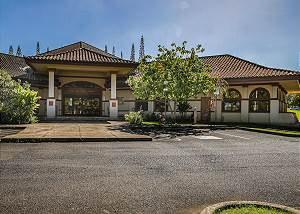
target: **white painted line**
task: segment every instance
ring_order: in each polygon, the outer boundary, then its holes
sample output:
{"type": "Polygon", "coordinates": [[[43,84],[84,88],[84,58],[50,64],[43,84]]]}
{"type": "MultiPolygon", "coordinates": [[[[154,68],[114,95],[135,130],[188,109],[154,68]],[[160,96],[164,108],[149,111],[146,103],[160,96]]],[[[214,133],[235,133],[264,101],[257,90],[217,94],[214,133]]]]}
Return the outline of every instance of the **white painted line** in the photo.
{"type": "Polygon", "coordinates": [[[212,140],[221,139],[223,138],[212,136],[192,136],[195,138],[199,139],[212,140]]]}
{"type": "Polygon", "coordinates": [[[250,138],[243,137],[235,135],[227,134],[219,132],[215,132],[222,135],[226,135],[229,136],[243,139],[250,140],[250,138]]]}

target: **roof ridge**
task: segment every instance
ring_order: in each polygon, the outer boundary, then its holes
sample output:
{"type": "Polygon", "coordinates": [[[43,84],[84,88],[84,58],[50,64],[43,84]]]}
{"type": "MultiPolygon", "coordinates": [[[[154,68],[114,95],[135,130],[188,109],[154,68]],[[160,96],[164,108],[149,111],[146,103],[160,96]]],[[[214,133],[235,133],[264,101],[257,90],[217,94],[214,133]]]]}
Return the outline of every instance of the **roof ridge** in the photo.
{"type": "Polygon", "coordinates": [[[200,56],[200,58],[207,58],[214,57],[227,56],[231,56],[228,54],[218,54],[216,55],[212,55],[200,56]]]}
{"type": "Polygon", "coordinates": [[[60,49],[61,49],[74,45],[78,44],[83,41],[78,41],[80,42],[76,42],[66,45],[65,45],[61,47],[50,50],[40,54],[34,56],[43,56],[47,53],[59,50],[60,49]]]}
{"type": "MultiPolygon", "coordinates": [[[[29,57],[50,56],[51,56],[59,54],[63,54],[74,51],[78,49],[85,49],[93,52],[99,54],[103,55],[103,56],[117,59],[121,60],[125,60],[126,59],[119,58],[121,57],[116,56],[104,51],[103,50],[88,43],[83,41],[78,41],[80,42],[77,42],[54,49],[40,54],[31,56],[29,57]],[[75,48],[72,50],[66,50],[59,53],[56,53],[54,52],[60,49],[63,49],[74,45],[79,45],[79,48],[75,48]],[[50,53],[53,52],[55,53],[50,53]]],[[[127,61],[131,61],[129,60],[127,60],[127,61]]]]}
{"type": "MultiPolygon", "coordinates": [[[[93,50],[85,48],[86,47],[82,47],[82,49],[84,49],[90,51],[94,53],[99,54],[105,57],[116,59],[121,60],[132,62],[132,61],[125,59],[123,59],[119,57],[113,55],[105,52],[103,50],[104,53],[108,54],[108,56],[106,55],[93,50]]],[[[99,50],[103,51],[100,49],[99,49],[99,50]]]]}
{"type": "MultiPolygon", "coordinates": [[[[120,58],[119,57],[104,51],[101,49],[97,47],[87,43],[83,41],[81,41],[81,43],[89,47],[91,47],[91,49],[95,49],[101,52],[101,54],[105,55],[103,56],[107,55],[107,57],[117,58],[122,59],[120,58]]],[[[88,49],[83,46],[81,47],[86,49],[88,49]]],[[[93,50],[93,52],[97,52],[95,51],[93,50]]]]}

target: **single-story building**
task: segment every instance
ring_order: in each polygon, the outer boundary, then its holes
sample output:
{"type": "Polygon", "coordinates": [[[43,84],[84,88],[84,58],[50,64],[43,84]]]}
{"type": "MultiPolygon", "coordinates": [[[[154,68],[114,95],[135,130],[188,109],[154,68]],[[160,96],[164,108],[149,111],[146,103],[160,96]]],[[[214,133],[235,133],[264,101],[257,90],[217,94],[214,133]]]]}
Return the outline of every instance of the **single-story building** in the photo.
{"type": "MultiPolygon", "coordinates": [[[[157,111],[164,106],[158,101],[144,101],[136,100],[126,81],[129,73],[137,68],[138,63],[120,58],[84,42],[78,42],[37,55],[26,57],[21,57],[0,53],[0,68],[8,71],[13,78],[30,82],[32,89],[37,90],[41,96],[39,112],[39,116],[45,118],[87,116],[116,118],[130,111],[142,109],[150,114],[157,111]]],[[[201,57],[204,63],[210,64],[212,68],[212,74],[221,77],[229,83],[229,92],[226,97],[202,96],[194,97],[189,100],[190,105],[196,109],[198,120],[206,122],[212,121],[223,122],[267,123],[276,124],[293,124],[297,122],[295,115],[287,112],[287,93],[300,93],[299,83],[300,77],[300,72],[263,66],[228,54],[201,57]]]]}

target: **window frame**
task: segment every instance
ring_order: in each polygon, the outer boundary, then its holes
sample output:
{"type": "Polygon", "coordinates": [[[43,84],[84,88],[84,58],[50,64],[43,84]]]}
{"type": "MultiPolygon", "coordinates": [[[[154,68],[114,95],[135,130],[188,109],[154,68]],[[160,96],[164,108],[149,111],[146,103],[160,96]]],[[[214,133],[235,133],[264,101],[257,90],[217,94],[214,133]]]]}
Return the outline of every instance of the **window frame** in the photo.
{"type": "Polygon", "coordinates": [[[264,88],[260,87],[261,88],[255,88],[254,91],[253,89],[249,95],[249,113],[270,113],[271,104],[270,100],[271,100],[270,94],[268,90],[264,88]],[[268,110],[259,110],[258,108],[258,111],[253,111],[251,107],[252,103],[253,102],[267,102],[268,104],[268,110]],[[251,94],[256,93],[254,92],[259,90],[261,90],[267,92],[268,98],[252,98],[251,94]]]}
{"type": "Polygon", "coordinates": [[[242,98],[241,94],[237,89],[231,88],[229,90],[228,88],[228,93],[230,93],[230,91],[234,91],[238,93],[239,97],[240,98],[232,98],[224,97],[222,101],[222,112],[231,113],[240,113],[241,111],[241,102],[242,98]],[[234,102],[238,102],[239,104],[239,109],[237,110],[225,110],[225,102],[229,102],[233,103],[234,102]]]}

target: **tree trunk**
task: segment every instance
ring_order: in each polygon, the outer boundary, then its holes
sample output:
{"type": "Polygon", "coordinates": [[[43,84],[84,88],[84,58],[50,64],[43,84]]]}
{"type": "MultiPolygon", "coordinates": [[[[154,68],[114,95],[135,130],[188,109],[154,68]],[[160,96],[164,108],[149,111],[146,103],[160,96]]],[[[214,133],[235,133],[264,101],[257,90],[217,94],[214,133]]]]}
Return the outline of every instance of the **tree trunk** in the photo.
{"type": "Polygon", "coordinates": [[[177,102],[175,101],[173,101],[174,103],[173,109],[170,103],[168,103],[168,105],[170,109],[170,110],[172,113],[172,118],[173,122],[176,122],[176,106],[177,102]]]}

